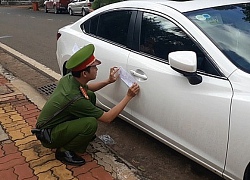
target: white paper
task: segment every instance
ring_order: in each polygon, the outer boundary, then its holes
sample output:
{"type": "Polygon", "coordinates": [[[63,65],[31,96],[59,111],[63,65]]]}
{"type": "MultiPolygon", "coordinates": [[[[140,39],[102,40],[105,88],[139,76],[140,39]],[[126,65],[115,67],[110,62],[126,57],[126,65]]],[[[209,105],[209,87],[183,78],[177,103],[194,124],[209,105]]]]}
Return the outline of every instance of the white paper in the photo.
{"type": "Polygon", "coordinates": [[[134,83],[136,82],[135,78],[129,73],[124,69],[121,67],[120,66],[118,73],[119,71],[119,76],[124,83],[129,87],[131,87],[133,84],[134,83]]]}
{"type": "Polygon", "coordinates": [[[74,54],[80,49],[76,43],[75,43],[72,49],[73,54],[74,54]]]}

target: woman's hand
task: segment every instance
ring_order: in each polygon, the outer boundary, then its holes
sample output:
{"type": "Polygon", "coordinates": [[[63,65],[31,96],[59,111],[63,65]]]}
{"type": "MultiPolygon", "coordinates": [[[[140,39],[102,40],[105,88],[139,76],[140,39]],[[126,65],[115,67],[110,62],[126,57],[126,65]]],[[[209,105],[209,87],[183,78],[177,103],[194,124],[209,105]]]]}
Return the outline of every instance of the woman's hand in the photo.
{"type": "Polygon", "coordinates": [[[132,98],[138,94],[140,89],[139,85],[136,83],[135,83],[128,89],[127,96],[131,98],[132,98]]]}
{"type": "Polygon", "coordinates": [[[116,81],[119,76],[120,75],[116,74],[118,72],[119,68],[115,67],[111,67],[113,68],[110,68],[110,72],[108,81],[110,82],[108,83],[112,83],[116,81]]]}

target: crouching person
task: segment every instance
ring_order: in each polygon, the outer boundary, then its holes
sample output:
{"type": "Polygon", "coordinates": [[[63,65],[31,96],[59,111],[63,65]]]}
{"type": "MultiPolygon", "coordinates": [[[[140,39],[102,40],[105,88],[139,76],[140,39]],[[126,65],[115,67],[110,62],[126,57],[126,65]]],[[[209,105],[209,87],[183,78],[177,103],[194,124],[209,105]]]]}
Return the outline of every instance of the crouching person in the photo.
{"type": "Polygon", "coordinates": [[[41,142],[44,147],[56,149],[55,158],[66,164],[75,165],[79,166],[85,164],[85,160],[78,153],[84,153],[89,143],[95,136],[98,124],[97,120],[109,123],[115,119],[131,99],[139,93],[139,86],[135,83],[129,88],[126,95],[118,104],[108,111],[106,112],[95,106],[96,98],[94,92],[116,81],[118,76],[117,74],[118,68],[114,67],[110,68],[109,78],[103,81],[94,83],[89,83],[89,81],[96,79],[98,69],[97,66],[102,63],[94,57],[94,45],[90,44],[77,51],[67,62],[65,67],[72,72],[61,78],[56,88],[44,106],[38,118],[36,126],[36,132],[33,132],[41,142]]]}

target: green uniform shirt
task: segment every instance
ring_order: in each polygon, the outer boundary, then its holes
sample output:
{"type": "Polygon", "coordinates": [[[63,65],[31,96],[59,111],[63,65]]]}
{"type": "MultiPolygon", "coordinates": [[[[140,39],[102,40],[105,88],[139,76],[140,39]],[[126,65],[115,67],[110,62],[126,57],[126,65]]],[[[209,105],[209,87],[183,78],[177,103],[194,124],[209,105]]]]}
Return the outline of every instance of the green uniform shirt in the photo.
{"type": "MultiPolygon", "coordinates": [[[[46,122],[57,112],[72,99],[80,94],[81,94],[81,92],[79,88],[81,85],[72,75],[73,74],[69,73],[60,80],[58,85],[54,91],[49,99],[44,106],[38,118],[37,123],[37,127],[39,128],[40,126],[46,122]]],[[[101,117],[102,116],[104,112],[99,108],[94,105],[91,101],[86,99],[85,99],[83,95],[82,98],[81,98],[72,104],[53,118],[42,128],[52,128],[57,125],[66,121],[74,120],[79,118],[86,117],[93,117],[97,119],[101,117]]],[[[94,93],[88,90],[87,94],[94,93]]],[[[87,90],[87,86],[83,87],[87,90]]]]}
{"type": "Polygon", "coordinates": [[[122,1],[124,0],[96,0],[92,3],[91,8],[95,10],[103,6],[113,3],[122,1]]]}

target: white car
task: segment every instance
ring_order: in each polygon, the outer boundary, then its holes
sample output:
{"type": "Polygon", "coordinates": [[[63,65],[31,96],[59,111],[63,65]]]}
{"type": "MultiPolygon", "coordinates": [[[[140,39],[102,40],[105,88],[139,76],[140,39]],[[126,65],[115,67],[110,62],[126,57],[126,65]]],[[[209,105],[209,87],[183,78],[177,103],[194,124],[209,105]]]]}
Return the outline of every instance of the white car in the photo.
{"type": "MultiPolygon", "coordinates": [[[[99,67],[97,80],[101,80],[108,76],[109,68],[113,66],[122,67],[135,78],[141,89],[139,95],[134,98],[120,115],[121,118],[132,124],[226,179],[250,179],[250,52],[250,0],[214,0],[170,1],[164,0],[142,1],[126,1],[105,6],[89,14],[72,24],[62,28],[58,31],[57,50],[57,59],[62,74],[66,74],[65,63],[76,50],[90,43],[96,46],[95,57],[103,62],[99,67]]],[[[121,79],[97,92],[98,106],[109,110],[122,99],[127,91],[128,87],[121,79]]]]}
{"type": "Polygon", "coordinates": [[[82,14],[80,15],[84,16],[90,12],[91,3],[95,0],[73,0],[68,4],[68,8],[67,9],[70,15],[78,14],[82,14]]]}

